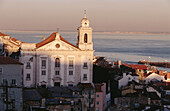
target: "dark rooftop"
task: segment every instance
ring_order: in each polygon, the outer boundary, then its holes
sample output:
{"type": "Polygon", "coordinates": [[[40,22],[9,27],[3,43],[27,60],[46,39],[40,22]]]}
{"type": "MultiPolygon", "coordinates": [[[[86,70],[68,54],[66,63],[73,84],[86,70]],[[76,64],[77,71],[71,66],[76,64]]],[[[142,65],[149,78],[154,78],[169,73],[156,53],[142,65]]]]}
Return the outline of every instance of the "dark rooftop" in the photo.
{"type": "Polygon", "coordinates": [[[25,89],[23,92],[23,97],[24,101],[39,101],[43,98],[42,97],[35,89],[25,89]]]}
{"type": "Polygon", "coordinates": [[[16,64],[23,65],[23,64],[16,60],[11,58],[12,57],[8,57],[0,56],[0,64],[16,64]]]}

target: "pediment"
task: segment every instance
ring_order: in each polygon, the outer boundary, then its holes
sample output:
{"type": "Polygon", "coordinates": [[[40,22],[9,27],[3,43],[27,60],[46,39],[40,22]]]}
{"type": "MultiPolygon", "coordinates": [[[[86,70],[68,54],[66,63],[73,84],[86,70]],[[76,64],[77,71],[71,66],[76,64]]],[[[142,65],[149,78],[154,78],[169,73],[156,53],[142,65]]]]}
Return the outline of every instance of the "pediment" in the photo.
{"type": "Polygon", "coordinates": [[[53,81],[61,81],[63,79],[60,77],[55,77],[54,76],[53,81]]]}
{"type": "Polygon", "coordinates": [[[69,50],[71,51],[76,50],[80,50],[78,48],[65,42],[61,40],[55,40],[53,41],[38,48],[36,49],[39,50],[69,50]]]}
{"type": "Polygon", "coordinates": [[[45,85],[47,82],[45,81],[41,81],[40,83],[45,85]]]}

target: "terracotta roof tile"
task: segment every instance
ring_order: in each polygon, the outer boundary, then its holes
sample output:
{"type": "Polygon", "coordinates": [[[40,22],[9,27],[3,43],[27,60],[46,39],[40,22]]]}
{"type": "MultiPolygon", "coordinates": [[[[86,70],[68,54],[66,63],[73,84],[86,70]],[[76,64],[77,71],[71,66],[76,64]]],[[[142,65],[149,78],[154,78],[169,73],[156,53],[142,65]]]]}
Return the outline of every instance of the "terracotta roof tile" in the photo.
{"type": "Polygon", "coordinates": [[[9,36],[5,34],[4,34],[0,32],[0,36],[9,36]]]}
{"type": "Polygon", "coordinates": [[[0,56],[0,64],[18,64],[23,65],[23,64],[16,60],[9,57],[6,57],[0,56]]]}
{"type": "MultiPolygon", "coordinates": [[[[36,48],[38,48],[53,41],[54,41],[56,37],[56,33],[58,32],[55,32],[53,33],[47,38],[43,41],[39,43],[36,44],[36,48]]],[[[78,47],[70,43],[62,37],[60,35],[60,40],[61,40],[66,43],[76,48],[78,48],[78,47]]]]}
{"type": "Polygon", "coordinates": [[[144,65],[134,64],[129,64],[125,63],[122,65],[129,67],[133,69],[141,69],[139,70],[143,69],[143,70],[148,68],[144,65]]]}

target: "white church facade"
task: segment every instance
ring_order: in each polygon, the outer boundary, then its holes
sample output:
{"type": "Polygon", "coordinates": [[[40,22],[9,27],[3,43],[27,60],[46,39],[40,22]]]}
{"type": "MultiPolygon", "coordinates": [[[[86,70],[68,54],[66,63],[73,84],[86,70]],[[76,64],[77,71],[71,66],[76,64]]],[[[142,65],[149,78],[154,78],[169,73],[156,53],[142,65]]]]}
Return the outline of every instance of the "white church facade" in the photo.
{"type": "Polygon", "coordinates": [[[24,65],[23,70],[23,83],[25,87],[35,87],[40,86],[44,87],[63,86],[75,86],[79,83],[92,83],[93,69],[93,57],[94,49],[93,51],[92,33],[92,29],[89,25],[89,21],[86,17],[86,14],[84,14],[84,18],[81,21],[80,27],[78,27],[78,36],[77,45],[74,45],[65,40],[60,34],[56,32],[52,33],[49,37],[39,43],[22,43],[21,48],[21,52],[20,63],[21,61],[24,65]]]}

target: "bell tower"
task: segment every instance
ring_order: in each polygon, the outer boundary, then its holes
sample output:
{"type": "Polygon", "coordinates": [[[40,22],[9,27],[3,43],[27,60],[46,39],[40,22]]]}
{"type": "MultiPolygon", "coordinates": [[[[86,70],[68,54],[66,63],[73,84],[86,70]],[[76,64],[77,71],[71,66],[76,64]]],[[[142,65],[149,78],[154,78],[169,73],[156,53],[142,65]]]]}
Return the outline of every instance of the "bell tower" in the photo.
{"type": "Polygon", "coordinates": [[[86,11],[84,11],[84,18],[81,20],[80,27],[78,27],[78,39],[77,44],[79,49],[80,48],[82,50],[93,50],[92,34],[92,29],[89,25],[90,23],[88,19],[86,17],[86,11]]]}

